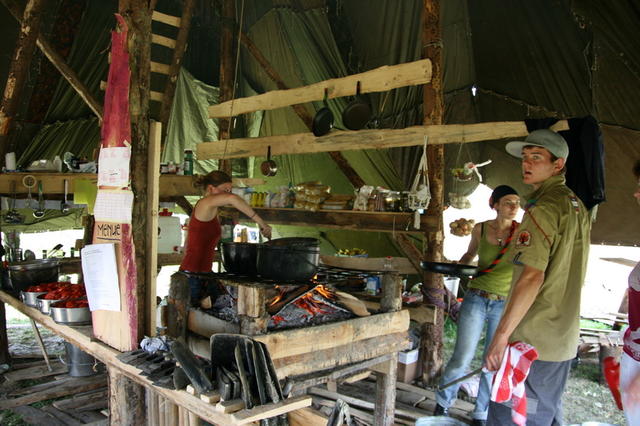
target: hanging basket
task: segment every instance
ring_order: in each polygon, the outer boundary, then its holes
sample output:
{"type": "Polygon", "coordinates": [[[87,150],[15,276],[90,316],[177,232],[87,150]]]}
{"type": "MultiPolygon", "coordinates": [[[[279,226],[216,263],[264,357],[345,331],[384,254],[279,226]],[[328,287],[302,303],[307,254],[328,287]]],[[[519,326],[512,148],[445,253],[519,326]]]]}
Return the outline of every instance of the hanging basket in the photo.
{"type": "Polygon", "coordinates": [[[427,209],[431,199],[431,195],[429,185],[428,174],[427,157],[426,153],[427,137],[425,136],[422,156],[418,168],[415,178],[408,196],[408,205],[411,210],[427,209]]]}

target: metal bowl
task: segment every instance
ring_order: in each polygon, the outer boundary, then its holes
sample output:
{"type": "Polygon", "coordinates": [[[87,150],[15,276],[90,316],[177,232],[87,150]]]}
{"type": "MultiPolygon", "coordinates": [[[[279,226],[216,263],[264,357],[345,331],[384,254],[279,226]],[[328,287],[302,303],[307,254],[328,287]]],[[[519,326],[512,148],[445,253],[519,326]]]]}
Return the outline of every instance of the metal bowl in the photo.
{"type": "Polygon", "coordinates": [[[43,296],[45,295],[41,295],[36,298],[37,300],[37,306],[40,311],[44,314],[49,315],[50,313],[51,304],[62,300],[64,299],[44,299],[43,296]]]}
{"type": "Polygon", "coordinates": [[[36,308],[38,308],[38,302],[37,297],[41,295],[48,293],[46,292],[33,292],[21,291],[21,299],[25,305],[36,308]]]}
{"type": "Polygon", "coordinates": [[[41,259],[30,261],[15,263],[8,266],[11,289],[16,292],[25,290],[30,286],[50,282],[58,281],[60,263],[59,259],[50,258],[52,259],[41,259]]]}
{"type": "Polygon", "coordinates": [[[50,306],[50,314],[52,318],[56,323],[68,325],[86,325],[91,324],[92,316],[91,318],[91,313],[88,307],[74,308],[68,308],[58,307],[54,306],[50,306]]]}

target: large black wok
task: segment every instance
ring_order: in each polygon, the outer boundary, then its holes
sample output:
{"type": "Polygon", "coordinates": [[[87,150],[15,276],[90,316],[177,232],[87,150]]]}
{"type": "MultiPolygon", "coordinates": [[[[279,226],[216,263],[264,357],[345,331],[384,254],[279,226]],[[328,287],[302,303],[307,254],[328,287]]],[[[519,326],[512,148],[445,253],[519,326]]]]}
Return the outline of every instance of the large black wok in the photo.
{"type": "Polygon", "coordinates": [[[319,240],[311,238],[284,238],[273,240],[259,246],[258,251],[257,267],[258,273],[261,277],[277,281],[290,282],[307,282],[316,274],[320,256],[319,240]]]}
{"type": "Polygon", "coordinates": [[[422,269],[432,272],[439,273],[451,276],[462,278],[468,278],[477,274],[478,272],[478,267],[471,265],[448,263],[436,262],[422,261],[421,264],[422,269]]]}
{"type": "Polygon", "coordinates": [[[257,258],[258,244],[250,243],[228,242],[221,243],[222,249],[222,260],[226,271],[235,274],[249,276],[255,276],[257,273],[257,258]]]}

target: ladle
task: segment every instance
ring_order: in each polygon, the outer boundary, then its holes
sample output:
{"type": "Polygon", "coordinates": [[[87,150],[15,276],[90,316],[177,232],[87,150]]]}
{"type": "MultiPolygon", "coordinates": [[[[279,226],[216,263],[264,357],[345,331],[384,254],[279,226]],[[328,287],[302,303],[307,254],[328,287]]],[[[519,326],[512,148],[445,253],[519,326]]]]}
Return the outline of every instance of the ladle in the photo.
{"type": "Polygon", "coordinates": [[[44,217],[45,213],[44,206],[44,202],[42,186],[42,182],[38,180],[38,208],[33,212],[33,216],[38,219],[44,217]]]}
{"type": "Polygon", "coordinates": [[[64,213],[66,213],[70,210],[70,206],[67,201],[68,191],[68,180],[65,179],[64,182],[64,199],[63,203],[61,207],[61,211],[64,213]]]}

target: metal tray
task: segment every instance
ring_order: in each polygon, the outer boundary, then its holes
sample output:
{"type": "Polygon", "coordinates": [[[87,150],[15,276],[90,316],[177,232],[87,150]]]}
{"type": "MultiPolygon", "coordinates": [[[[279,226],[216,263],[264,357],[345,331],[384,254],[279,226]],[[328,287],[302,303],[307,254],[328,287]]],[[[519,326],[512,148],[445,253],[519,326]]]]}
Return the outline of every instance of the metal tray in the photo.
{"type": "Polygon", "coordinates": [[[74,308],[66,308],[50,306],[50,315],[55,322],[59,324],[70,325],[87,325],[91,324],[92,316],[91,318],[91,313],[88,307],[74,308]]]}

